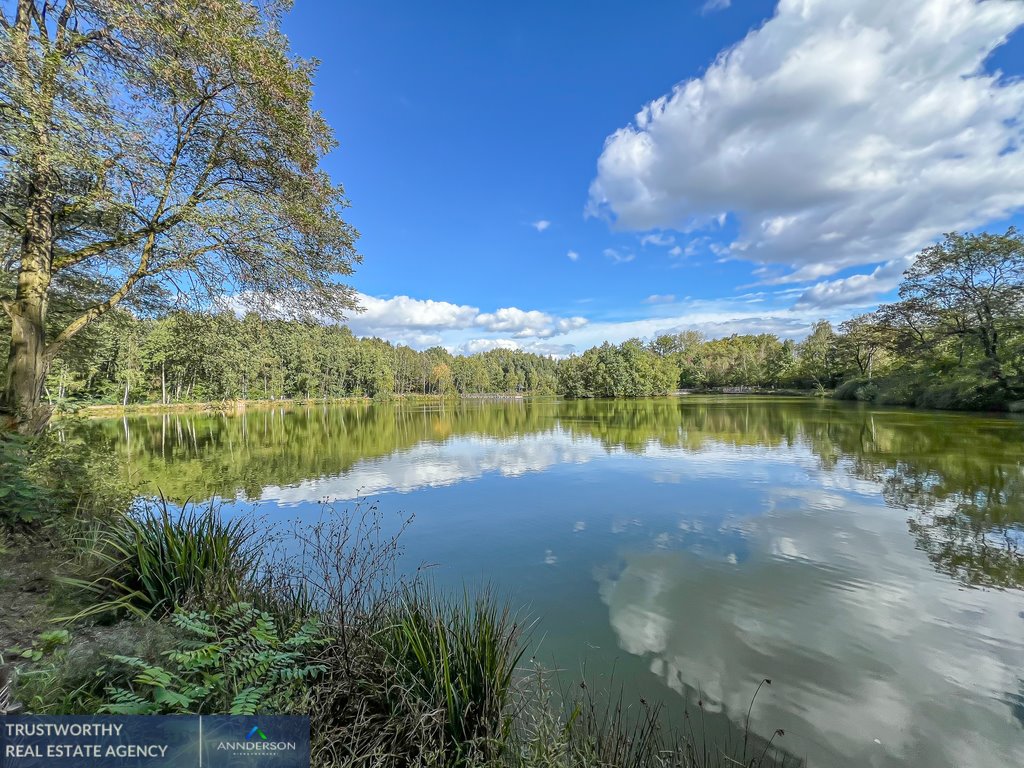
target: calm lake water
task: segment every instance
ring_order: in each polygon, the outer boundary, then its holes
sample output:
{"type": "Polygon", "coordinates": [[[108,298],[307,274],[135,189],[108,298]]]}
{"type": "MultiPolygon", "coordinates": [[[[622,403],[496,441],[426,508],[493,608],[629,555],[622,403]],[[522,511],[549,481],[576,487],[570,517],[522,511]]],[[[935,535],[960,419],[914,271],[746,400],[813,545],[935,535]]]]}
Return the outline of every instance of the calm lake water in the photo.
{"type": "Polygon", "coordinates": [[[774,680],[758,697],[751,724],[762,735],[784,728],[780,745],[812,766],[1024,766],[1024,423],[1021,419],[877,409],[815,400],[682,397],[630,402],[471,402],[423,406],[333,406],[251,411],[245,415],[169,415],[90,422],[88,439],[115,445],[130,470],[172,499],[226,498],[230,514],[259,514],[286,524],[318,518],[322,499],[349,504],[361,496],[376,500],[387,519],[416,515],[404,537],[406,566],[429,562],[434,580],[452,586],[490,582],[539,619],[537,658],[577,678],[584,663],[591,679],[611,674],[632,695],[666,701],[676,713],[702,699],[714,718],[740,723],[761,678],[774,680]]]}

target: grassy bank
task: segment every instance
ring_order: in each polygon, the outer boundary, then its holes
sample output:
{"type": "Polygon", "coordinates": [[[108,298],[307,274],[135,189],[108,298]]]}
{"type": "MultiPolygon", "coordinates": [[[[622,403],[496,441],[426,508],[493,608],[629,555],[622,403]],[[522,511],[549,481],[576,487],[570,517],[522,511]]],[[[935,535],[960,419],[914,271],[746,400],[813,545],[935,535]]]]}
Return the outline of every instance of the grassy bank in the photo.
{"type": "MultiPolygon", "coordinates": [[[[75,446],[43,447],[20,442],[4,444],[5,457],[23,457],[19,472],[4,477],[5,564],[31,562],[37,567],[0,573],[0,600],[30,606],[14,632],[4,636],[4,679],[11,682],[11,700],[24,713],[304,713],[312,719],[314,766],[505,766],[523,768],[605,766],[767,766],[783,761],[773,742],[739,732],[725,744],[706,738],[697,726],[680,732],[665,730],[659,708],[642,701],[630,702],[580,681],[559,681],[527,661],[535,624],[487,591],[454,595],[437,593],[426,582],[396,572],[401,534],[384,536],[381,515],[375,508],[324,509],[320,520],[296,532],[299,555],[277,555],[258,523],[226,521],[212,507],[175,508],[131,499],[130,490],[102,487],[97,465],[86,464],[75,446]],[[76,467],[74,486],[58,477],[76,467]]],[[[701,723],[701,712],[681,722],[701,723]]]]}
{"type": "Polygon", "coordinates": [[[262,399],[178,402],[165,404],[157,402],[151,403],[130,403],[126,405],[111,403],[78,404],[54,411],[56,417],[76,415],[94,418],[106,418],[124,415],[149,415],[167,413],[186,413],[205,412],[236,413],[252,410],[331,404],[344,405],[366,405],[376,402],[430,403],[451,399],[439,395],[406,394],[391,396],[385,400],[353,396],[322,399],[284,398],[273,400],[262,399]]]}

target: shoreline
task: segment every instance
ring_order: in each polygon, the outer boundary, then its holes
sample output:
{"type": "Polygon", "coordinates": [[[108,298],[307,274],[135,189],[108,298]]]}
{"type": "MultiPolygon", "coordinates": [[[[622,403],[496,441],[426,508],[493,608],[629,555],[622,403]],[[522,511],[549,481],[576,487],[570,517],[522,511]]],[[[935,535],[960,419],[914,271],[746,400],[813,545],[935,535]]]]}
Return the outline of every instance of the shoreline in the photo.
{"type": "Polygon", "coordinates": [[[335,398],[283,398],[274,400],[250,399],[169,403],[148,403],[130,404],[126,406],[115,404],[99,404],[83,405],[72,410],[54,410],[53,418],[57,419],[78,415],[90,418],[105,418],[114,416],[147,415],[170,413],[194,413],[229,412],[236,413],[242,411],[325,404],[338,405],[368,405],[378,402],[402,401],[407,402],[439,402],[453,398],[451,396],[411,394],[409,395],[395,395],[387,400],[381,401],[368,397],[350,396],[335,398]]]}
{"type": "MultiPolygon", "coordinates": [[[[52,417],[54,421],[76,416],[92,419],[182,413],[211,413],[236,414],[251,410],[267,410],[280,407],[291,408],[319,405],[364,406],[389,403],[433,404],[456,401],[487,402],[522,402],[539,397],[570,400],[561,396],[523,393],[474,393],[447,395],[409,393],[378,400],[364,396],[351,396],[332,398],[283,398],[275,400],[249,399],[168,403],[141,403],[125,406],[118,404],[89,404],[66,410],[55,410],[52,417]]],[[[1017,414],[1024,412],[1024,402],[1008,403],[1005,409],[970,409],[926,407],[908,403],[887,403],[867,402],[836,396],[835,390],[823,392],[787,388],[774,390],[749,387],[725,387],[708,389],[694,388],[678,389],[656,397],[679,398],[708,396],[715,397],[765,397],[811,399],[824,399],[836,402],[862,403],[876,407],[940,413],[1017,414]]],[[[629,400],[634,398],[581,398],[586,400],[597,399],[629,400]]]]}
{"type": "MultiPolygon", "coordinates": [[[[89,404],[66,410],[54,410],[53,420],[77,415],[89,418],[107,418],[121,416],[185,413],[238,413],[243,411],[314,405],[368,405],[376,403],[437,403],[449,401],[500,402],[520,402],[537,397],[551,397],[565,399],[558,396],[523,393],[474,393],[447,395],[409,393],[378,400],[363,396],[350,396],[334,398],[283,398],[274,400],[247,399],[168,403],[106,404],[89,404]]],[[[716,396],[814,397],[814,391],[748,389],[739,387],[716,389],[680,389],[655,397],[716,396]]],[[[582,398],[587,399],[633,399],[629,398],[582,398]]]]}

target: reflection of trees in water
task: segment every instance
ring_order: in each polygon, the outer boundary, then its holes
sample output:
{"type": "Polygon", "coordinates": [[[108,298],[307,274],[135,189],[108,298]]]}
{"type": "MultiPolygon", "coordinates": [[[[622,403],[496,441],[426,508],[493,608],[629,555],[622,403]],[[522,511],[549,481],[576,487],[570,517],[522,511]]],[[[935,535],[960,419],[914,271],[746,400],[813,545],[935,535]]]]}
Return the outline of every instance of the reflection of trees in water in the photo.
{"type": "Polygon", "coordinates": [[[817,456],[822,469],[878,483],[888,504],[911,511],[910,530],[938,570],[966,584],[1011,587],[1024,585],[1024,471],[1019,463],[1024,425],[1011,420],[892,410],[873,410],[809,400],[662,398],[636,401],[529,401],[497,403],[464,402],[425,406],[320,406],[255,410],[233,416],[218,414],[174,414],[90,423],[86,428],[92,441],[111,444],[125,456],[125,466],[173,499],[243,495],[254,499],[268,485],[282,486],[348,472],[357,462],[389,456],[423,444],[440,444],[455,437],[513,438],[562,430],[576,438],[596,440],[606,449],[643,454],[651,445],[697,453],[713,445],[772,448],[805,445],[817,456]]]}
{"type": "Polygon", "coordinates": [[[1024,471],[1016,459],[1021,447],[1019,427],[987,431],[967,428],[967,434],[940,424],[934,430],[906,429],[889,439],[885,447],[859,445],[857,451],[850,451],[852,475],[880,483],[886,504],[911,512],[908,524],[919,549],[925,552],[937,570],[966,585],[1007,588],[1024,587],[1024,471]],[[896,442],[906,432],[907,448],[896,442]]]}
{"type": "Polygon", "coordinates": [[[1018,680],[1019,692],[1007,694],[1008,702],[1010,706],[1013,717],[1024,727],[1024,680],[1018,680]]]}

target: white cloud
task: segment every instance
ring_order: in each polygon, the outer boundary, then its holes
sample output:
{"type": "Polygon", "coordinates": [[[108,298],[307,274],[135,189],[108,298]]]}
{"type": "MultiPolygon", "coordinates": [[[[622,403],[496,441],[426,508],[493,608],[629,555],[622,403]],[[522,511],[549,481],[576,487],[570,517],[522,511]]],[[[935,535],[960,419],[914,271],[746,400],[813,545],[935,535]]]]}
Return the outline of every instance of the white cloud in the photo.
{"type": "Polygon", "coordinates": [[[572,344],[559,344],[537,339],[523,340],[509,338],[481,339],[472,339],[460,345],[449,347],[449,351],[458,354],[474,354],[499,349],[519,350],[540,355],[559,358],[566,357],[579,350],[572,344]]]}
{"type": "Polygon", "coordinates": [[[682,255],[683,251],[681,247],[677,245],[670,249],[668,253],[674,257],[678,257],[682,255]]]}
{"type": "Polygon", "coordinates": [[[357,336],[376,336],[418,347],[424,347],[447,342],[451,345],[451,333],[464,335],[469,330],[509,334],[516,338],[546,339],[579,329],[587,324],[587,319],[579,316],[559,317],[545,312],[508,307],[498,309],[491,313],[481,313],[477,307],[427,299],[417,299],[402,295],[386,299],[360,294],[358,300],[364,311],[351,317],[346,323],[357,336]]]}
{"type": "Polygon", "coordinates": [[[551,226],[551,222],[547,220],[543,219],[536,221],[531,224],[538,232],[543,232],[551,226]]]}
{"type": "Polygon", "coordinates": [[[583,327],[588,321],[582,317],[556,318],[547,313],[536,311],[526,311],[513,307],[499,309],[492,313],[480,314],[476,319],[475,324],[489,331],[505,333],[512,333],[514,338],[547,338],[583,327]]]}
{"type": "Polygon", "coordinates": [[[573,250],[569,250],[567,254],[568,259],[572,261],[577,261],[580,257],[579,253],[573,250]]]}
{"type": "Polygon", "coordinates": [[[513,339],[500,338],[496,339],[488,339],[481,338],[477,339],[472,339],[459,347],[455,351],[464,354],[474,354],[489,351],[495,349],[506,349],[515,350],[521,348],[521,344],[513,339]]]}
{"type": "Polygon", "coordinates": [[[590,191],[589,213],[608,217],[620,228],[636,230],[713,227],[729,212],[739,226],[739,234],[721,256],[775,266],[774,282],[820,280],[846,268],[884,265],[865,280],[824,283],[805,293],[804,302],[838,300],[840,289],[855,297],[893,285],[886,270],[948,231],[976,228],[1007,217],[1024,207],[1024,81],[985,71],[987,56],[1024,22],[1024,3],[1010,0],[781,0],[775,16],[718,57],[702,77],[680,83],[672,92],[647,104],[630,124],[607,138],[590,191]]]}
{"type": "Polygon", "coordinates": [[[472,325],[479,313],[477,308],[465,305],[458,305],[442,301],[414,299],[404,295],[386,299],[359,294],[358,301],[364,311],[351,319],[350,325],[361,327],[384,328],[464,328],[472,325]]]}
{"type": "Polygon", "coordinates": [[[731,0],[707,0],[702,7],[701,11],[703,14],[707,14],[727,9],[731,6],[731,0]]]}
{"type": "Polygon", "coordinates": [[[895,289],[901,280],[903,271],[909,266],[908,260],[898,259],[878,267],[870,274],[859,274],[836,280],[820,282],[805,291],[797,301],[797,307],[867,306],[874,304],[876,297],[895,289]]]}
{"type": "Polygon", "coordinates": [[[667,294],[663,295],[657,294],[653,294],[644,299],[644,303],[649,304],[656,304],[671,303],[675,302],[676,297],[672,294],[667,294]]]}
{"type": "Polygon", "coordinates": [[[666,247],[675,244],[675,237],[664,233],[654,233],[643,236],[641,239],[641,246],[652,245],[666,247]]]}
{"type": "Polygon", "coordinates": [[[603,250],[603,255],[614,263],[618,264],[632,262],[635,258],[635,254],[627,252],[622,252],[613,248],[607,248],[603,250]]]}

